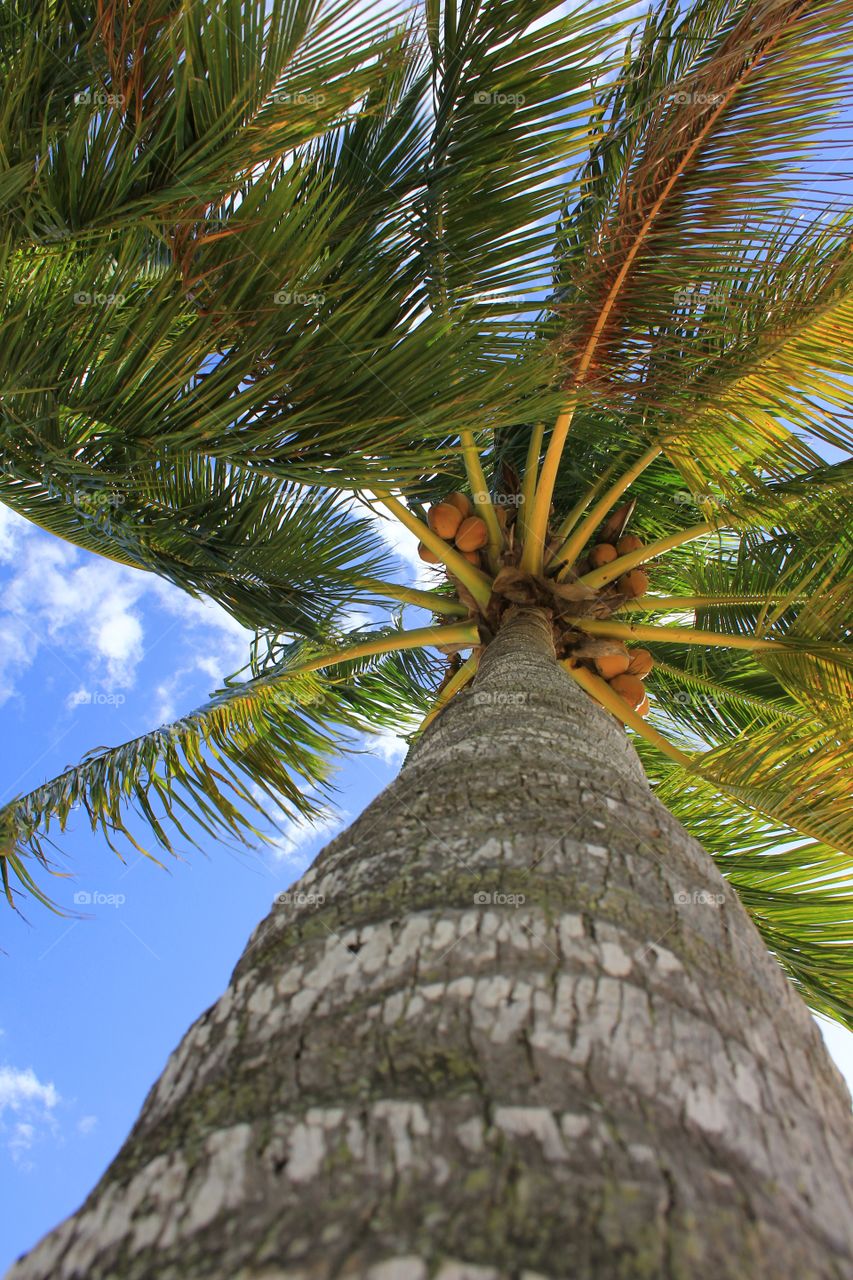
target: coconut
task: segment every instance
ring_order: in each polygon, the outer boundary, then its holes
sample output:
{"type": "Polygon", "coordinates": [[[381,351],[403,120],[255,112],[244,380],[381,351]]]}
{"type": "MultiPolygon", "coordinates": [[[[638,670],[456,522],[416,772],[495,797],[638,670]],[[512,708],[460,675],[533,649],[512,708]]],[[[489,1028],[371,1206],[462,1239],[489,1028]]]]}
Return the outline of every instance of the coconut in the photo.
{"type": "Polygon", "coordinates": [[[431,529],[444,539],[449,540],[453,539],[463,519],[462,515],[458,508],[451,504],[445,502],[434,505],[428,512],[428,523],[431,529]]]}
{"type": "Polygon", "coordinates": [[[644,570],[636,568],[621,576],[618,580],[618,589],[627,595],[634,598],[643,596],[647,591],[649,584],[649,576],[644,570]]]}
{"type": "Polygon", "coordinates": [[[471,516],[461,521],[455,536],[456,547],[461,551],[475,551],[485,546],[488,541],[488,532],[485,522],[477,516],[471,516]]]}
{"type": "Polygon", "coordinates": [[[635,535],[628,535],[622,536],[615,545],[620,556],[629,554],[642,549],[644,545],[641,539],[635,535]]]}
{"type": "Polygon", "coordinates": [[[442,502],[456,508],[460,513],[463,519],[467,518],[473,514],[473,506],[470,499],[464,494],[460,492],[453,492],[446,497],[442,502]]]}
{"type": "Polygon", "coordinates": [[[589,557],[590,564],[595,568],[598,568],[617,559],[617,550],[612,544],[606,543],[602,543],[595,546],[591,551],[589,557]]]}
{"type": "Polygon", "coordinates": [[[626,652],[625,654],[606,654],[595,658],[594,662],[599,675],[608,681],[624,673],[629,669],[629,658],[626,652]]]}
{"type": "Polygon", "coordinates": [[[641,703],[636,709],[639,715],[643,717],[647,716],[650,710],[650,706],[648,696],[646,695],[641,703]]]}
{"type": "Polygon", "coordinates": [[[631,651],[629,664],[627,669],[629,673],[641,679],[645,679],[651,671],[654,665],[652,655],[647,649],[638,648],[631,651]]]}
{"type": "Polygon", "coordinates": [[[480,568],[481,560],[480,553],[477,551],[462,551],[461,553],[468,562],[480,568]]]}
{"type": "Polygon", "coordinates": [[[646,696],[643,684],[637,677],[629,674],[620,674],[610,681],[611,688],[634,709],[639,708],[646,696]]]}
{"type": "Polygon", "coordinates": [[[427,563],[432,564],[437,564],[441,563],[440,558],[428,547],[422,541],[418,545],[418,554],[421,559],[427,563]]]}

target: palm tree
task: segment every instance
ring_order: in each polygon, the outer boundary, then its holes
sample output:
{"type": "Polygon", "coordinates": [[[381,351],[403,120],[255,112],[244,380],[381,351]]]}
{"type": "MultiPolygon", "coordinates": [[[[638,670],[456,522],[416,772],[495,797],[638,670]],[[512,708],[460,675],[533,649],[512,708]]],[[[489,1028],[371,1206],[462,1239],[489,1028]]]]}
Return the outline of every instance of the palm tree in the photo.
{"type": "Polygon", "coordinates": [[[850,467],[845,464],[853,355],[853,225],[839,158],[848,121],[853,5],[749,0],[664,1],[643,17],[623,3],[566,7],[536,0],[431,0],[416,11],[277,0],[46,2],[3,6],[2,501],[48,531],[217,602],[257,635],[247,665],[203,706],[137,740],[98,751],[0,812],[0,871],[8,900],[48,898],[54,836],[81,807],[107,841],[136,840],[128,813],[146,822],[154,848],[268,831],[271,816],[316,813],[335,757],[367,730],[392,727],[412,742],[403,771],[256,929],[222,999],[187,1033],[113,1164],[81,1210],[12,1269],[13,1280],[95,1278],[510,1277],[845,1277],[852,1263],[849,1100],[805,1006],[853,1027],[849,806],[850,467]],[[380,522],[400,524],[430,567],[427,585],[393,580],[380,522]],[[368,605],[374,622],[354,629],[346,618],[368,605]]]}

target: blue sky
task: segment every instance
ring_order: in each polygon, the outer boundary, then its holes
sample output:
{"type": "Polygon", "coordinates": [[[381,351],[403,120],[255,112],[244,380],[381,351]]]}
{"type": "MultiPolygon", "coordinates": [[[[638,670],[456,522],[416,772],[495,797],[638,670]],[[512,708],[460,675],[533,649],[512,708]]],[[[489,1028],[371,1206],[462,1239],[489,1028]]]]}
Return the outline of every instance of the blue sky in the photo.
{"type": "MultiPolygon", "coordinates": [[[[56,883],[52,895],[72,906],[75,894],[91,894],[86,919],[58,918],[35,905],[27,908],[28,923],[3,911],[0,1016],[0,1196],[6,1224],[0,1242],[0,1272],[83,1200],[124,1140],[148,1091],[189,1024],[221,994],[254,926],[270,908],[274,895],[301,874],[323,843],[392,779],[403,755],[400,744],[387,735],[344,762],[335,810],[322,830],[293,828],[274,850],[255,854],[214,843],[170,863],[167,871],[132,853],[123,864],[79,817],[60,845],[75,879],[56,883]]],[[[221,610],[194,600],[154,577],[107,562],[64,543],[0,508],[0,803],[33,787],[94,747],[121,742],[194,707],[248,658],[248,635],[221,610]]],[[[853,1085],[853,1036],[835,1027],[825,1029],[831,1051],[853,1085]]],[[[404,549],[409,581],[415,564],[413,541],[405,535],[394,544],[404,549]]]]}

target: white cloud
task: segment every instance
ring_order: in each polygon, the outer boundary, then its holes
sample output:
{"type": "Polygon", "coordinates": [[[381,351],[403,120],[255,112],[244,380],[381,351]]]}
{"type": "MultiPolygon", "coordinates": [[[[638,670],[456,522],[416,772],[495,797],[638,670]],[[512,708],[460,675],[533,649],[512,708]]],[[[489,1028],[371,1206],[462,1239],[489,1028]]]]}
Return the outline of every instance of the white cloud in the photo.
{"type": "Polygon", "coordinates": [[[7,1145],[15,1161],[19,1160],[23,1153],[32,1147],[35,1137],[35,1128],[31,1123],[19,1122],[14,1125],[12,1134],[9,1139],[7,1145]]]}
{"type": "Polygon", "coordinates": [[[280,822],[281,832],[271,841],[270,850],[273,862],[277,865],[291,865],[304,863],[304,851],[312,845],[344,827],[349,818],[348,813],[341,811],[337,812],[327,808],[312,820],[297,818],[280,822]]]}
{"type": "Polygon", "coordinates": [[[6,562],[12,559],[21,536],[23,527],[29,523],[14,513],[7,507],[0,505],[0,563],[6,562]]]}
{"type": "Polygon", "coordinates": [[[98,1117],[94,1115],[84,1115],[77,1121],[77,1131],[82,1135],[87,1135],[93,1131],[98,1122],[98,1117]]]}
{"type": "Polygon", "coordinates": [[[143,655],[142,641],[143,629],[138,617],[120,609],[114,612],[107,612],[96,625],[94,638],[96,651],[107,660],[108,673],[111,680],[121,685],[132,683],[135,668],[143,655]]]}
{"type": "Polygon", "coordinates": [[[0,1118],[7,1109],[17,1113],[31,1107],[50,1110],[61,1100],[53,1083],[45,1084],[39,1081],[32,1068],[22,1070],[5,1065],[0,1067],[0,1118]]]}
{"type": "Polygon", "coordinates": [[[52,1082],[42,1082],[31,1068],[24,1069],[3,1065],[0,1069],[0,1133],[13,1160],[25,1168],[31,1167],[24,1156],[45,1133],[55,1131],[53,1112],[62,1099],[52,1082]]]}
{"type": "Polygon", "coordinates": [[[0,702],[14,692],[14,680],[32,664],[42,647],[49,647],[59,654],[68,647],[84,648],[98,672],[97,684],[124,688],[133,683],[136,668],[143,655],[141,622],[135,607],[146,589],[145,574],[103,559],[93,561],[78,550],[12,514],[4,516],[0,546],[8,552],[1,557],[9,567],[0,604],[0,630],[5,641],[0,665],[0,702]]]}
{"type": "Polygon", "coordinates": [[[85,664],[91,671],[91,684],[80,687],[66,700],[69,710],[92,700],[93,689],[118,690],[132,688],[145,653],[169,636],[168,625],[146,645],[141,606],[148,600],[173,616],[180,636],[192,633],[194,660],[175,674],[168,688],[159,694],[167,719],[178,713],[177,701],[193,672],[201,671],[216,685],[246,662],[251,634],[215,603],[193,597],[152,574],[89,556],[2,507],[0,511],[0,563],[5,569],[0,605],[0,704],[15,692],[16,680],[32,665],[41,649],[50,647],[79,678],[81,650],[85,664]]]}
{"type": "Polygon", "coordinates": [[[400,766],[408,753],[409,744],[390,729],[382,729],[377,732],[366,735],[364,739],[365,749],[371,754],[377,756],[389,765],[400,766]]]}

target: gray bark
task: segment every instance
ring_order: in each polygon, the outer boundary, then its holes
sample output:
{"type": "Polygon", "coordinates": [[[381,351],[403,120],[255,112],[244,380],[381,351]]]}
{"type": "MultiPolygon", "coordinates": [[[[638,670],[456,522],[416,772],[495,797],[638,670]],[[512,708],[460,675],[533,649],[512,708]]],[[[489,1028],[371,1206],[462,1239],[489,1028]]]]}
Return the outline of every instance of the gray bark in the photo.
{"type": "Polygon", "coordinates": [[[347,831],[326,847],[292,893],[255,931],[222,999],[191,1028],[154,1087],[129,1138],[83,1207],[11,1270],[8,1280],[330,1280],[334,1278],[477,1280],[571,1276],[573,1280],[830,1280],[853,1275],[850,1102],[811,1018],[710,859],[653,796],[625,733],[557,666],[544,616],[522,611],[509,622],[486,652],[475,685],[452,702],[412,753],[401,774],[347,831]]]}

